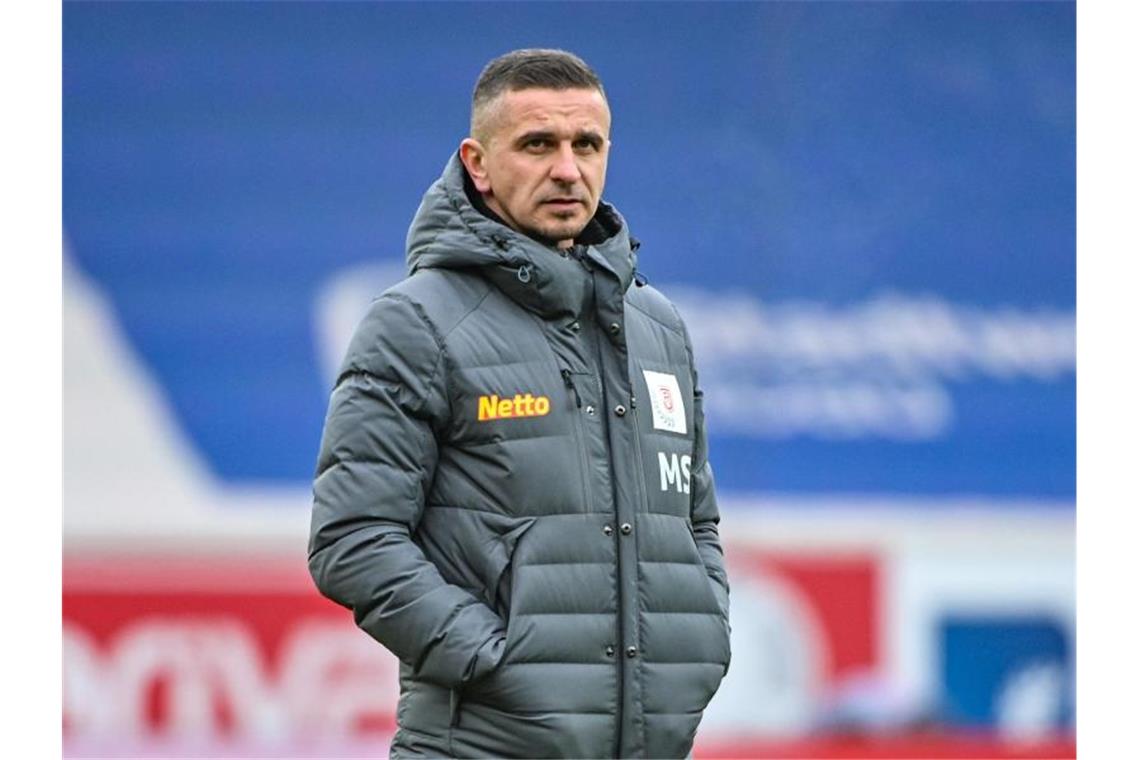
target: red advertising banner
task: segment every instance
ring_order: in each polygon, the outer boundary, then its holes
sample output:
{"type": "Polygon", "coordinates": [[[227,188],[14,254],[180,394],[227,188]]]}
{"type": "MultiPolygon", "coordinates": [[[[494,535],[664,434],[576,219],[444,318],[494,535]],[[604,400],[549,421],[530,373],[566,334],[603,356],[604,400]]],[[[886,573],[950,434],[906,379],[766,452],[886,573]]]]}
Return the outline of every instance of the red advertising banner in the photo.
{"type": "MultiPolygon", "coordinates": [[[[69,556],[64,563],[64,741],[68,756],[154,756],[178,753],[200,756],[385,756],[393,729],[399,694],[396,658],[354,626],[350,613],[318,595],[302,562],[289,556],[184,555],[175,557],[129,555],[69,556]]],[[[759,702],[808,696],[802,705],[812,717],[849,682],[881,668],[882,563],[871,554],[782,554],[730,545],[728,558],[739,624],[734,627],[734,665],[704,723],[695,750],[695,757],[1073,757],[1076,745],[1069,738],[1026,746],[1004,744],[988,736],[966,736],[912,727],[883,736],[798,721],[795,711],[759,713],[759,702]],[[797,657],[805,661],[805,667],[774,668],[797,657]]]]}

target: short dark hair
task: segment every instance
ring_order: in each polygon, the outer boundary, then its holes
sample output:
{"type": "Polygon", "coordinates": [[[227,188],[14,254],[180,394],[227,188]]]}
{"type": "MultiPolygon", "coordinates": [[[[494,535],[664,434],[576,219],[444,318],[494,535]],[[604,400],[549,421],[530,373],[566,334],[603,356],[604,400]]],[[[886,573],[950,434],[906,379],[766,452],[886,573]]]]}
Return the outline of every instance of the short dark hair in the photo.
{"type": "Polygon", "coordinates": [[[477,117],[486,105],[506,91],[540,88],[559,90],[580,88],[597,90],[605,98],[605,92],[600,79],[595,71],[578,56],[564,50],[531,48],[512,51],[493,59],[485,66],[478,79],[472,96],[471,119],[471,128],[473,136],[477,128],[477,117]]]}

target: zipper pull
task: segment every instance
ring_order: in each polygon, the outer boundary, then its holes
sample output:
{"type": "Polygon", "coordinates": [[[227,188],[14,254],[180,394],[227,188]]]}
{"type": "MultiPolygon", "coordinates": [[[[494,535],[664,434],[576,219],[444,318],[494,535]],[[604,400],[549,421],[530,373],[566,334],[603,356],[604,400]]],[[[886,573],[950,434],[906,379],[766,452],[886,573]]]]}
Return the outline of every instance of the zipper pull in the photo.
{"type": "Polygon", "coordinates": [[[582,408],[581,399],[574,383],[573,382],[570,371],[566,369],[561,369],[560,372],[566,386],[569,389],[574,393],[577,408],[582,408]]]}

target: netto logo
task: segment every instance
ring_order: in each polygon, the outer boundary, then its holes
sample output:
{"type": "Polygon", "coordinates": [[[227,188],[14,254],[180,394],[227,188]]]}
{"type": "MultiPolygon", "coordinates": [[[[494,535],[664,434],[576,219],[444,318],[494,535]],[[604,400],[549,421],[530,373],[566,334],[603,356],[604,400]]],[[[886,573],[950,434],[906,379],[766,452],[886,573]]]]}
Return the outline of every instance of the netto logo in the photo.
{"type": "Polygon", "coordinates": [[[535,397],[530,393],[516,394],[513,398],[501,398],[497,395],[489,395],[480,396],[478,402],[478,421],[486,421],[498,419],[546,416],[550,410],[550,402],[548,397],[544,396],[535,397]]]}

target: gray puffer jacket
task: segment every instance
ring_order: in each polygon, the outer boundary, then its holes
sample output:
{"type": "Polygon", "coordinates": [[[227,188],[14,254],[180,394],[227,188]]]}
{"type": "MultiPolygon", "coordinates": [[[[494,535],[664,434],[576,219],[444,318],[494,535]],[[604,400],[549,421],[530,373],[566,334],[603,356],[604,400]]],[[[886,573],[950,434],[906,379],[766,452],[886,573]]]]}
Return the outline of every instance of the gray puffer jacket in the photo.
{"type": "Polygon", "coordinates": [[[321,592],[352,610],[358,625],[399,657],[401,693],[392,756],[519,757],[682,757],[689,752],[703,711],[721,682],[729,663],[728,588],[717,530],[718,515],[689,337],[674,307],[651,286],[632,286],[636,257],[622,217],[604,202],[580,244],[564,256],[481,214],[465,192],[465,171],[455,157],[426,194],[407,237],[411,276],[377,298],[352,341],[328,408],[315,483],[309,567],[321,592]]]}

